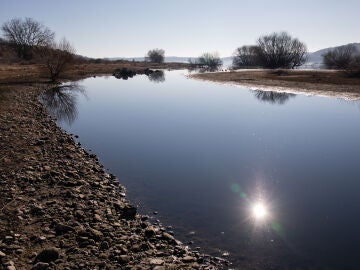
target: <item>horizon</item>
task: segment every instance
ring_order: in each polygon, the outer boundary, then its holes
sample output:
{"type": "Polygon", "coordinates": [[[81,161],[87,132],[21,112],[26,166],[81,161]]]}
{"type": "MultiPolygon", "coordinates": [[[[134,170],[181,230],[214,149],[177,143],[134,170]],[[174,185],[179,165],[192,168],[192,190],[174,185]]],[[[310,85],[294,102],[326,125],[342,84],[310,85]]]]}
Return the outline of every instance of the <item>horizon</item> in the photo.
{"type": "Polygon", "coordinates": [[[225,0],[220,5],[215,1],[198,1],[194,3],[188,0],[172,3],[162,0],[151,2],[142,0],[136,1],[116,1],[112,0],[104,1],[100,4],[83,0],[74,2],[64,1],[58,3],[41,0],[33,2],[22,0],[1,0],[3,7],[0,11],[0,24],[16,17],[21,18],[30,17],[42,23],[56,33],[56,39],[66,37],[74,46],[80,55],[95,58],[131,58],[144,57],[148,50],[155,48],[161,48],[165,50],[165,55],[180,57],[196,57],[205,52],[218,52],[222,58],[232,56],[236,48],[245,45],[254,44],[259,36],[275,32],[286,31],[306,44],[310,53],[325,48],[360,42],[355,37],[360,37],[360,30],[358,24],[357,12],[360,8],[360,3],[354,0],[348,1],[344,4],[334,1],[314,1],[305,0],[300,4],[295,1],[271,1],[245,1],[225,0]]]}

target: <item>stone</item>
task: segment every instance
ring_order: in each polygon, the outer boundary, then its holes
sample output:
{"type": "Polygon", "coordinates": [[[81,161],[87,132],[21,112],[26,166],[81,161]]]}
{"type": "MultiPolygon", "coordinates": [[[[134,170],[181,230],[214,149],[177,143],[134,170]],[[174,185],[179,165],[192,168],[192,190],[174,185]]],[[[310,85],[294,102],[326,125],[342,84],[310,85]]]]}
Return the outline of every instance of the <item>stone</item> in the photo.
{"type": "Polygon", "coordinates": [[[100,239],[103,235],[103,233],[95,229],[91,228],[89,231],[91,235],[92,238],[96,240],[100,239]]]}
{"type": "Polygon", "coordinates": [[[150,259],[150,265],[155,266],[159,266],[164,264],[165,263],[164,260],[156,258],[152,259],[150,259]]]}
{"type": "Polygon", "coordinates": [[[127,220],[131,220],[135,219],[135,218],[137,211],[136,207],[135,207],[128,205],[129,206],[125,206],[122,210],[122,212],[121,217],[127,219],[127,220]]]}
{"type": "Polygon", "coordinates": [[[32,270],[44,270],[48,269],[49,265],[48,263],[43,262],[39,262],[35,264],[31,269],[32,270]]]}
{"type": "Polygon", "coordinates": [[[120,255],[119,258],[119,262],[123,264],[125,264],[129,263],[131,259],[130,256],[126,255],[120,255]]]}
{"type": "Polygon", "coordinates": [[[0,251],[0,258],[2,258],[6,256],[6,254],[4,252],[0,251]]]}
{"type": "Polygon", "coordinates": [[[155,235],[156,232],[155,231],[153,228],[149,228],[147,229],[146,229],[144,233],[147,238],[150,238],[155,235]]]}
{"type": "Polygon", "coordinates": [[[175,244],[176,242],[175,238],[171,235],[168,233],[164,232],[163,235],[163,239],[167,240],[170,244],[171,243],[175,244]]]}
{"type": "Polygon", "coordinates": [[[62,224],[61,225],[60,223],[55,226],[55,231],[57,235],[61,235],[71,231],[74,231],[74,229],[70,226],[62,224]]]}
{"type": "Polygon", "coordinates": [[[48,263],[57,260],[59,257],[59,250],[56,248],[51,247],[53,248],[48,248],[43,250],[36,256],[35,261],[36,262],[43,262],[48,263]]]}
{"type": "Polygon", "coordinates": [[[109,249],[109,243],[107,241],[103,241],[100,245],[100,249],[105,250],[109,249]]]}
{"type": "Polygon", "coordinates": [[[186,256],[182,258],[182,261],[186,263],[188,263],[196,261],[196,258],[195,258],[191,256],[186,256]]]}
{"type": "Polygon", "coordinates": [[[99,222],[103,221],[102,220],[102,219],[99,214],[95,214],[94,216],[94,220],[98,221],[99,222]]]}

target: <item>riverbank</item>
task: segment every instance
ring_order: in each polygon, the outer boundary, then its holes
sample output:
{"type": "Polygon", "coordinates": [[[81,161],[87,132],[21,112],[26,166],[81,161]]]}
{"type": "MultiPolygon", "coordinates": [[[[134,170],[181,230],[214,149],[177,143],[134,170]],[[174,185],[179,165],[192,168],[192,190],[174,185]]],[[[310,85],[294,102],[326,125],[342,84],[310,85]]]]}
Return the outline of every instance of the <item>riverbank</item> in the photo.
{"type": "Polygon", "coordinates": [[[124,189],[116,177],[107,173],[94,154],[89,154],[68,135],[57,126],[55,120],[50,118],[42,105],[38,102],[38,97],[46,86],[32,74],[28,75],[34,77],[23,77],[20,84],[15,84],[15,80],[7,78],[7,83],[0,84],[0,174],[0,259],[2,269],[126,269],[219,269],[224,261],[190,250],[178,241],[159,224],[151,224],[147,217],[137,214],[136,209],[127,201],[124,189]]]}
{"type": "Polygon", "coordinates": [[[252,89],[268,91],[284,92],[297,94],[314,95],[341,98],[349,100],[360,100],[360,78],[352,78],[347,76],[342,72],[338,71],[316,70],[289,70],[283,71],[261,70],[241,70],[239,71],[221,72],[194,74],[189,76],[192,78],[209,81],[246,87],[252,89]]]}
{"type": "MultiPolygon", "coordinates": [[[[140,72],[146,69],[185,69],[191,67],[191,65],[186,63],[161,63],[139,62],[117,62],[113,63],[86,63],[73,65],[60,76],[58,80],[76,80],[92,76],[101,75],[111,75],[117,69],[127,68],[136,72],[140,72]]],[[[30,64],[26,65],[14,64],[0,64],[0,85],[13,84],[48,82],[49,78],[48,72],[43,64],[30,64]]]]}

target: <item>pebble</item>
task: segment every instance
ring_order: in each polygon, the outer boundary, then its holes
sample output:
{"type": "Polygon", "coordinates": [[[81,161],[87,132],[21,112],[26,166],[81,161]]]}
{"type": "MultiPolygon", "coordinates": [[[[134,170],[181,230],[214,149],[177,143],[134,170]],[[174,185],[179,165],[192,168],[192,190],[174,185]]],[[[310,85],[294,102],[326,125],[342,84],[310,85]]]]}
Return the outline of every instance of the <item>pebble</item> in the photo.
{"type": "Polygon", "coordinates": [[[211,259],[201,261],[193,259],[203,256],[192,251],[178,241],[158,223],[153,225],[148,216],[138,215],[137,208],[128,203],[124,189],[115,175],[107,174],[94,153],[92,159],[85,150],[75,145],[74,140],[58,128],[53,120],[46,117],[45,111],[38,102],[37,93],[41,92],[33,88],[31,93],[25,85],[20,87],[21,98],[8,99],[12,109],[0,114],[0,127],[1,131],[0,150],[3,159],[7,158],[12,162],[23,165],[18,170],[5,168],[1,174],[1,192],[5,200],[11,201],[16,198],[3,213],[10,213],[1,217],[0,228],[3,232],[3,242],[0,241],[0,269],[15,269],[14,260],[18,269],[31,269],[35,270],[48,269],[123,269],[187,269],[193,268],[210,269],[217,269],[217,262],[211,259]],[[7,225],[15,219],[18,226],[11,230],[7,225]],[[6,258],[11,258],[12,262],[5,262],[6,258]],[[201,263],[198,268],[196,262],[201,263]]]}
{"type": "Polygon", "coordinates": [[[48,263],[57,260],[59,256],[59,250],[56,248],[49,248],[42,250],[37,256],[36,255],[35,262],[43,262],[48,263]]]}

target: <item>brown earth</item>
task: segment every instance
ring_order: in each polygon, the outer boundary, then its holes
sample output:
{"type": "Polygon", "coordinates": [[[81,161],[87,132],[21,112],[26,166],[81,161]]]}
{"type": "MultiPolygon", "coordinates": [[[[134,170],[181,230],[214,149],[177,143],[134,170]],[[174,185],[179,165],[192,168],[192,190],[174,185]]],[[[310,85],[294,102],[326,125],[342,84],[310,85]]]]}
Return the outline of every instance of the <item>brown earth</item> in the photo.
{"type": "Polygon", "coordinates": [[[360,78],[353,78],[341,71],[317,70],[279,70],[275,71],[267,70],[243,70],[239,71],[220,72],[196,74],[189,76],[198,79],[211,81],[248,87],[252,89],[293,93],[299,93],[309,95],[316,95],[342,98],[354,100],[360,99],[360,78]]]}
{"type": "MultiPolygon", "coordinates": [[[[164,63],[134,62],[130,62],[126,61],[122,62],[118,62],[112,63],[86,63],[73,65],[60,76],[59,80],[74,80],[96,75],[111,75],[116,69],[127,68],[136,71],[141,71],[148,68],[151,69],[184,69],[190,67],[190,65],[185,63],[164,63]]],[[[27,64],[23,65],[17,64],[0,64],[0,85],[13,84],[30,83],[49,82],[49,77],[48,72],[43,64],[27,64]]]]}
{"type": "MultiPolygon", "coordinates": [[[[116,177],[105,172],[95,155],[87,153],[81,146],[75,143],[72,137],[61,130],[56,124],[55,120],[50,118],[38,99],[46,84],[40,83],[47,78],[37,78],[38,66],[14,66],[1,67],[0,76],[0,233],[0,269],[12,270],[17,269],[152,269],[214,269],[225,268],[226,262],[220,258],[214,258],[188,249],[178,241],[158,223],[152,224],[147,217],[136,214],[136,208],[130,205],[126,198],[125,191],[116,177]]],[[[77,67],[75,74],[68,73],[62,78],[75,78],[113,71],[114,66],[92,65],[85,68],[77,67]]],[[[176,65],[167,64],[163,67],[172,68],[176,65]]],[[[136,64],[135,69],[144,67],[136,64]]]]}

